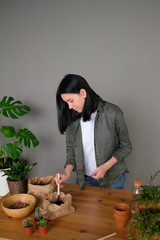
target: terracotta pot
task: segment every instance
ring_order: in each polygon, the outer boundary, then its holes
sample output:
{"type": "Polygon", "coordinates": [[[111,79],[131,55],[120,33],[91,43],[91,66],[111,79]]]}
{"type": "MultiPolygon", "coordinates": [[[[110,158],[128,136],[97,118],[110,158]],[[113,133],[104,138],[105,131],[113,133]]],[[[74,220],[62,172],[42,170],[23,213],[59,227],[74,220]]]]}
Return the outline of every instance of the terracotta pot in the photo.
{"type": "Polygon", "coordinates": [[[24,227],[25,235],[29,236],[32,235],[33,231],[33,226],[29,227],[24,227]]]}
{"type": "MultiPolygon", "coordinates": [[[[38,228],[38,223],[40,221],[35,218],[34,219],[37,230],[38,228]]],[[[41,218],[42,220],[42,217],[41,218]]]]}
{"type": "Polygon", "coordinates": [[[41,226],[38,225],[38,227],[40,234],[46,234],[48,229],[48,225],[46,226],[41,227],[41,226]]]}
{"type": "Polygon", "coordinates": [[[36,228],[38,229],[38,224],[36,224],[40,221],[35,219],[34,218],[36,228]]]}
{"type": "Polygon", "coordinates": [[[118,203],[114,208],[114,213],[113,213],[116,223],[118,227],[122,228],[126,226],[129,218],[130,212],[130,206],[128,204],[124,203],[118,203]]]}

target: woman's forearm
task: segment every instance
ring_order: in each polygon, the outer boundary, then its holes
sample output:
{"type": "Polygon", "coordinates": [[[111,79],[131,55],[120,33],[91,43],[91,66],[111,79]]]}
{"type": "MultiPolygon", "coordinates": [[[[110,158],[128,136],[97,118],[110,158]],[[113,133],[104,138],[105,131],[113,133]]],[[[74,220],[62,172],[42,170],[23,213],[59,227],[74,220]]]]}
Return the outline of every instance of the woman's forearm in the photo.
{"type": "Polygon", "coordinates": [[[106,171],[108,171],[111,167],[117,163],[117,159],[115,157],[111,157],[107,162],[103,164],[105,167],[106,171]]]}
{"type": "Polygon", "coordinates": [[[71,165],[67,165],[65,169],[65,170],[64,174],[68,176],[69,177],[70,176],[72,171],[73,171],[73,166],[71,165]]]}

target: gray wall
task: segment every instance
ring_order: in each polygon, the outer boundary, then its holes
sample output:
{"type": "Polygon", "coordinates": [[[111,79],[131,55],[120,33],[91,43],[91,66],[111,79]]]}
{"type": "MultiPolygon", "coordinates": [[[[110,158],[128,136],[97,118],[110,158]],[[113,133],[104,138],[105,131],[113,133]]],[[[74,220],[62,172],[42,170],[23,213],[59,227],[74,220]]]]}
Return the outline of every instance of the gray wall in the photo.
{"type": "MultiPolygon", "coordinates": [[[[30,176],[48,175],[63,171],[63,167],[65,160],[65,137],[58,132],[57,123],[55,97],[57,86],[66,73],[75,73],[84,76],[95,91],[103,98],[118,105],[123,109],[133,147],[133,153],[126,159],[130,173],[127,177],[125,188],[132,188],[134,178],[141,178],[144,183],[148,183],[149,176],[160,168],[159,158],[160,152],[160,117],[159,98],[160,83],[159,79],[160,73],[160,0],[154,0],[30,0],[0,0],[0,99],[5,95],[10,95],[28,105],[32,108],[32,112],[19,120],[14,121],[15,126],[28,128],[35,133],[40,142],[39,147],[23,153],[31,161],[39,161],[30,176]]],[[[73,172],[69,182],[75,181],[75,176],[73,172]]]]}

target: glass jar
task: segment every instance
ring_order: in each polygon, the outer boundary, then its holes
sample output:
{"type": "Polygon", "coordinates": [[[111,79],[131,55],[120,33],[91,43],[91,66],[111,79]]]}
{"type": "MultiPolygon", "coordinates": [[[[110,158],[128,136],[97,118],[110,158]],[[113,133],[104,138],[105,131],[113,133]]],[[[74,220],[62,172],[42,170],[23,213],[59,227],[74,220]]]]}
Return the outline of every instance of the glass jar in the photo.
{"type": "Polygon", "coordinates": [[[141,190],[142,182],[142,180],[134,180],[134,186],[132,190],[132,195],[131,206],[131,210],[132,214],[138,213],[139,212],[139,208],[137,204],[136,205],[136,200],[139,199],[141,190]]]}

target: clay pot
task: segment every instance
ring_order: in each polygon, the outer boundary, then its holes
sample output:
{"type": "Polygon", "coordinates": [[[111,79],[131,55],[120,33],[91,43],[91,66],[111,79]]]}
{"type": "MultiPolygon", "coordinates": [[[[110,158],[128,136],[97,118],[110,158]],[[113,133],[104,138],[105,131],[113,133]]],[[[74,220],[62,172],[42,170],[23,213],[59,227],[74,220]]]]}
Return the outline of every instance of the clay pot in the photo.
{"type": "Polygon", "coordinates": [[[41,218],[42,220],[42,216],[38,221],[35,217],[34,219],[36,228],[38,229],[39,228],[38,223],[40,220],[41,218]]]}
{"type": "Polygon", "coordinates": [[[33,226],[29,227],[24,227],[25,235],[28,236],[32,235],[33,231],[33,226]]]}
{"type": "Polygon", "coordinates": [[[40,234],[46,234],[48,229],[48,224],[47,226],[43,226],[43,227],[38,225],[38,227],[40,234]]]}
{"type": "Polygon", "coordinates": [[[128,204],[124,203],[119,203],[114,207],[114,211],[113,213],[116,223],[119,228],[122,228],[126,226],[129,218],[130,212],[130,206],[128,204]]]}
{"type": "Polygon", "coordinates": [[[39,220],[34,219],[36,228],[38,229],[38,224],[39,220]]]}

